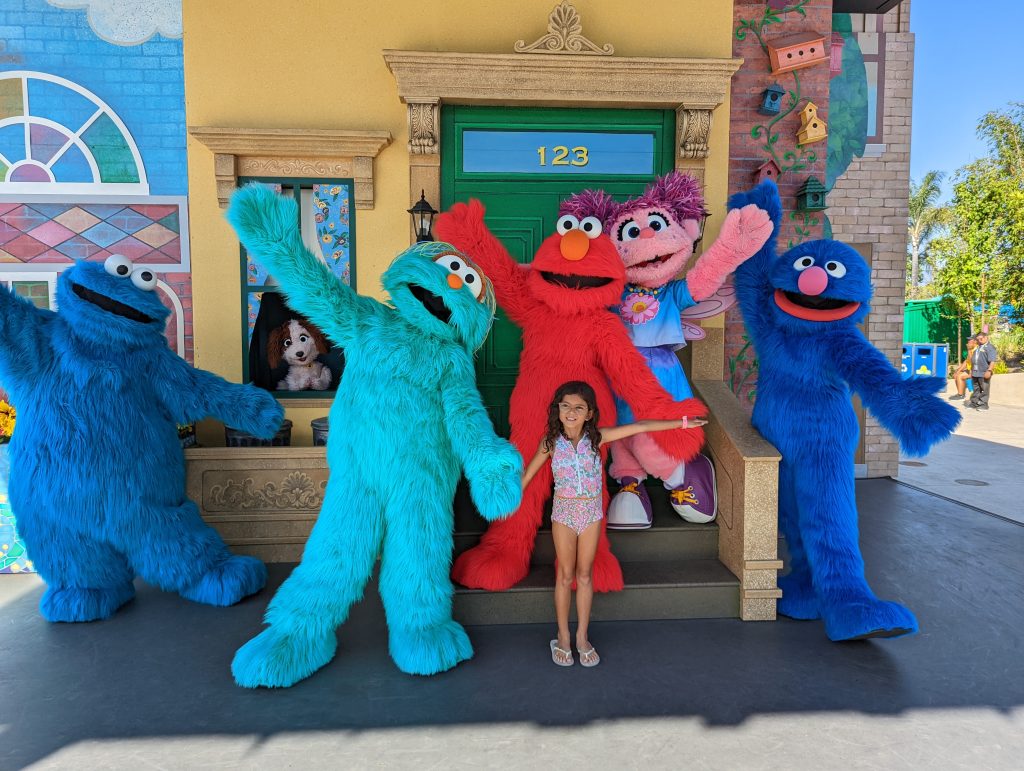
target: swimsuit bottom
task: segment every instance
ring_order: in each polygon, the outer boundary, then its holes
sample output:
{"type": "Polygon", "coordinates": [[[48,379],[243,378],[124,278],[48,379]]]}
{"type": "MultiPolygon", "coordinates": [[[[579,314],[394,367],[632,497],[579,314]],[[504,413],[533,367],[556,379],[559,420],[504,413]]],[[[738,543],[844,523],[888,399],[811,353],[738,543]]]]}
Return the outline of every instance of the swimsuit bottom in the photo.
{"type": "Polygon", "coordinates": [[[590,498],[567,498],[554,496],[551,519],[572,529],[579,535],[589,526],[604,519],[602,498],[598,497],[590,498]]]}

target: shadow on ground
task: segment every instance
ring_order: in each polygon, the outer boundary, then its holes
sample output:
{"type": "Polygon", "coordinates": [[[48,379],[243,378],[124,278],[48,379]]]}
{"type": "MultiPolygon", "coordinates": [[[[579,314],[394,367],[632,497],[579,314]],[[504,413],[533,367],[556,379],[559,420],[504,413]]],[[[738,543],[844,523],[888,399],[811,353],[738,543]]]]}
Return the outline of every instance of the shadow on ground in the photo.
{"type": "MultiPolygon", "coordinates": [[[[38,587],[0,607],[0,644],[4,652],[1,768],[22,767],[80,741],[149,737],[268,735],[299,731],[355,731],[396,727],[525,722],[546,726],[570,726],[623,717],[697,716],[712,725],[736,725],[757,714],[836,711],[888,716],[912,708],[989,707],[1004,711],[1024,704],[1019,651],[1024,633],[1024,528],[884,480],[858,482],[864,547],[870,579],[880,595],[905,602],[917,612],[923,632],[914,638],[843,644],[829,643],[819,622],[744,623],[737,620],[597,624],[591,634],[604,659],[597,669],[555,668],[549,660],[550,626],[471,627],[477,657],[450,672],[429,679],[398,673],[387,656],[383,610],[372,587],[341,631],[338,657],[316,675],[290,689],[247,691],[233,685],[228,667],[235,650],[259,630],[261,612],[291,567],[272,566],[270,589],[231,609],[209,609],[142,585],[137,599],[110,621],[84,625],[48,625],[37,615],[38,587]]],[[[15,594],[0,582],[0,598],[15,594]]]]}

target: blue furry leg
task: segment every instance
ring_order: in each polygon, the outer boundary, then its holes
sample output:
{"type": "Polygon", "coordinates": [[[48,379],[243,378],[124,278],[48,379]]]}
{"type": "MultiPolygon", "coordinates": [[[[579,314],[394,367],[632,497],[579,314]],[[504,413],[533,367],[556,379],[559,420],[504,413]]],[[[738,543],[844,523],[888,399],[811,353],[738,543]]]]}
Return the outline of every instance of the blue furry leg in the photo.
{"type": "Polygon", "coordinates": [[[821,617],[818,599],[814,589],[810,568],[800,533],[798,519],[798,509],[795,495],[793,469],[784,458],[779,473],[779,525],[785,538],[789,557],[788,563],[789,573],[779,578],[778,585],[783,594],[777,605],[777,609],[780,614],[799,620],[813,620],[821,617]]]}
{"type": "Polygon", "coordinates": [[[115,587],[105,588],[47,587],[40,602],[40,612],[48,622],[84,622],[105,619],[136,596],[133,582],[129,581],[115,587]]]}
{"type": "Polygon", "coordinates": [[[265,620],[269,627],[238,650],[231,665],[236,683],[244,687],[288,687],[314,673],[334,657],[337,645],[337,627],[346,620],[351,605],[361,598],[378,553],[383,525],[379,503],[369,490],[347,488],[335,481],[328,484],[321,512],[308,541],[301,562],[278,590],[268,607],[265,620]]]}
{"type": "Polygon", "coordinates": [[[180,590],[181,596],[192,601],[215,606],[231,606],[243,598],[259,591],[266,584],[267,572],[265,565],[259,560],[253,557],[238,555],[233,555],[209,570],[194,583],[180,590]]]}
{"type": "Polygon", "coordinates": [[[415,629],[403,629],[392,626],[389,630],[389,652],[397,667],[406,674],[423,675],[433,675],[450,669],[473,656],[473,649],[463,626],[450,619],[435,626],[415,629]]]}
{"type": "MultiPolygon", "coordinates": [[[[397,667],[408,674],[430,675],[445,671],[472,657],[473,650],[465,631],[451,616],[453,589],[449,576],[451,557],[451,539],[439,537],[450,532],[453,515],[450,507],[451,493],[445,490],[437,490],[422,499],[420,517],[402,516],[404,503],[398,503],[388,516],[379,586],[388,621],[390,654],[397,667]]],[[[424,478],[418,485],[420,489],[430,489],[431,483],[424,478]]]]}
{"type": "Polygon", "coordinates": [[[799,531],[812,574],[813,584],[828,637],[834,641],[862,639],[873,637],[895,637],[915,633],[918,629],[917,620],[910,611],[899,604],[878,599],[867,584],[859,544],[853,472],[848,467],[851,462],[847,448],[819,446],[817,454],[793,463],[794,492],[799,509],[799,531]]]}

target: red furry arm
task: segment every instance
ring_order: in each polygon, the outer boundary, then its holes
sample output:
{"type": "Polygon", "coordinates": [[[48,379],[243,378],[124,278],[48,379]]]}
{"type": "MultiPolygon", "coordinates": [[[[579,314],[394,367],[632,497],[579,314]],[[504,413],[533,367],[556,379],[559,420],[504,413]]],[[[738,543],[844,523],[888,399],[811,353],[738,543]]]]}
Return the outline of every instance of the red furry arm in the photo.
{"type": "Polygon", "coordinates": [[[722,285],[729,274],[739,265],[756,253],[771,235],[773,226],[769,214],[752,203],[727,214],[718,238],[705,254],[701,256],[685,278],[693,300],[700,302],[712,296],[722,285]]]}
{"type": "MultiPolygon", "coordinates": [[[[707,407],[694,397],[680,402],[674,401],[657,380],[631,342],[624,327],[614,315],[606,314],[595,333],[595,345],[604,371],[615,393],[627,402],[637,419],[673,419],[703,417],[707,415],[707,407]]],[[[684,461],[689,460],[697,455],[704,441],[703,431],[700,427],[651,433],[651,437],[667,454],[684,461]]]]}
{"type": "Polygon", "coordinates": [[[451,244],[471,258],[483,271],[494,287],[497,300],[501,307],[512,320],[521,326],[532,303],[526,285],[527,268],[516,262],[501,243],[487,227],[484,221],[485,210],[481,202],[472,198],[468,204],[456,203],[447,211],[438,216],[434,228],[440,240],[451,244]]]}

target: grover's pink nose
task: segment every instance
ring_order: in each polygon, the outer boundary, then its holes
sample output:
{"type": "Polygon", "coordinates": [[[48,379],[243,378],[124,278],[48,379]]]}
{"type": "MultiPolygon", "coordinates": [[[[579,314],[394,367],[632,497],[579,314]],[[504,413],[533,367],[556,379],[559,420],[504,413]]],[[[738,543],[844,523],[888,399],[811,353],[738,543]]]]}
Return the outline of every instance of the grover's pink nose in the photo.
{"type": "Polygon", "coordinates": [[[813,266],[801,272],[798,279],[798,287],[801,293],[814,296],[819,295],[824,292],[828,284],[828,275],[821,267],[813,266]]]}

